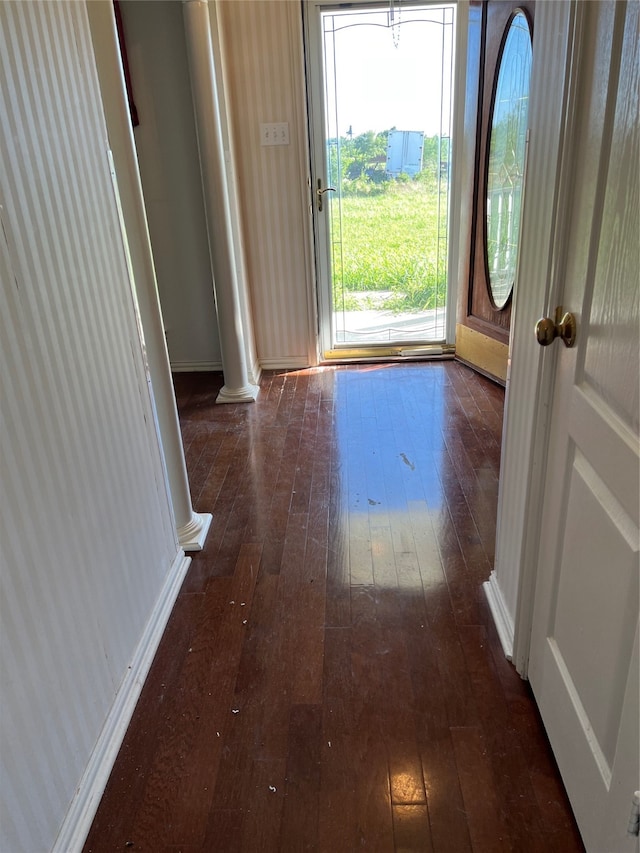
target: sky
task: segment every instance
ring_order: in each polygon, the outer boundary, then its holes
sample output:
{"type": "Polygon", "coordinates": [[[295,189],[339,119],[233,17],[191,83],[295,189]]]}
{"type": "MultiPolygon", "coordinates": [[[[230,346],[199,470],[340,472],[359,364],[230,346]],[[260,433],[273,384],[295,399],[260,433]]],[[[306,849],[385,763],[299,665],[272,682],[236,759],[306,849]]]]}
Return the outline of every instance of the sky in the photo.
{"type": "MultiPolygon", "coordinates": [[[[345,136],[351,127],[354,137],[368,130],[381,131],[394,127],[399,130],[418,130],[430,135],[441,133],[441,89],[444,74],[445,107],[442,122],[448,128],[451,61],[453,46],[453,26],[434,22],[443,20],[443,7],[408,8],[395,2],[394,19],[397,25],[390,27],[390,9],[364,12],[344,10],[323,15],[327,93],[328,137],[345,136]]],[[[454,12],[449,10],[446,20],[452,21],[454,12]]]]}

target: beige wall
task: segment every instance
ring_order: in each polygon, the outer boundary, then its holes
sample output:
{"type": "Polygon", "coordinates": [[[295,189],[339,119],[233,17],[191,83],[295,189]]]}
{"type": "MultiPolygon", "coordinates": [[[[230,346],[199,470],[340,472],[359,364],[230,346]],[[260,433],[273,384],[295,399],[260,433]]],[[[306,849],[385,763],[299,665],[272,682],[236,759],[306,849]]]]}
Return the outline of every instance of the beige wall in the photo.
{"type": "MultiPolygon", "coordinates": [[[[307,180],[308,164],[301,12],[299,3],[288,0],[222,0],[216,4],[222,55],[215,58],[221,68],[233,146],[250,309],[253,317],[258,360],[264,368],[307,366],[315,358],[315,328],[307,180]],[[290,145],[278,147],[260,147],[259,124],[268,121],[289,122],[290,145]]],[[[121,5],[140,125],[135,132],[170,358],[174,369],[220,362],[201,190],[181,4],[175,0],[126,0],[121,5]]]]}
{"type": "Polygon", "coordinates": [[[222,0],[218,5],[227,98],[234,144],[240,204],[245,241],[247,270],[253,309],[258,356],[263,366],[302,366],[312,361],[315,344],[311,274],[309,191],[307,187],[308,155],[301,9],[299,3],[288,0],[222,0]],[[260,146],[259,124],[267,122],[285,122],[289,123],[290,145],[265,147],[260,146]]]}

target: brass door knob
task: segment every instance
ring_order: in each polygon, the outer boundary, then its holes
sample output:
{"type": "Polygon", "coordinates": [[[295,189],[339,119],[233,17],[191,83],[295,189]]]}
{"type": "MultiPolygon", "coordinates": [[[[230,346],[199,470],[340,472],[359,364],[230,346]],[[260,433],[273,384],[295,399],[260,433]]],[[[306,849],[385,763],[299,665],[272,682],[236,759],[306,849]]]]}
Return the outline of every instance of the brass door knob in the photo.
{"type": "Polygon", "coordinates": [[[557,337],[561,338],[565,346],[569,348],[575,344],[577,324],[574,315],[568,312],[563,312],[562,306],[556,309],[556,321],[548,317],[541,318],[536,324],[535,331],[537,342],[542,346],[547,346],[553,342],[557,337]]]}

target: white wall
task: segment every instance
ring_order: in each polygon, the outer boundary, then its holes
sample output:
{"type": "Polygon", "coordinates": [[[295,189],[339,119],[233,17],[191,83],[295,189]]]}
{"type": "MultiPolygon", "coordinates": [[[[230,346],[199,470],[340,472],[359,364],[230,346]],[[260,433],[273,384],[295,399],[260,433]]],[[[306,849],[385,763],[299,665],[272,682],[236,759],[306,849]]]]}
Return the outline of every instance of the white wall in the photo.
{"type": "Polygon", "coordinates": [[[76,849],[92,815],[139,690],[187,563],[177,544],[160,447],[106,153],[106,137],[85,6],[77,2],[0,3],[0,198],[1,238],[0,347],[1,369],[0,592],[1,776],[0,849],[11,853],[44,851],[76,849]]]}
{"type": "Polygon", "coordinates": [[[182,15],[182,3],[165,0],[126,0],[121,7],[135,101],[140,122],[134,131],[170,359],[174,369],[221,369],[221,358],[199,166],[197,143],[182,15]]]}

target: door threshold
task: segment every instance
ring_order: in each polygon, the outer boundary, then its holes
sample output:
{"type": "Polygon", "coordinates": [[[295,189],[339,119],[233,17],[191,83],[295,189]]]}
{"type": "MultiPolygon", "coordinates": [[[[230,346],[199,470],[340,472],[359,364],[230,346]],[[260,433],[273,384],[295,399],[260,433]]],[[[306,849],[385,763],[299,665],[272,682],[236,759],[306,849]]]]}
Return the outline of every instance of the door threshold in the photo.
{"type": "Polygon", "coordinates": [[[425,345],[400,345],[383,347],[379,346],[373,347],[349,347],[325,351],[321,360],[321,364],[375,362],[433,360],[452,359],[455,354],[455,346],[448,344],[427,344],[425,345]]]}

